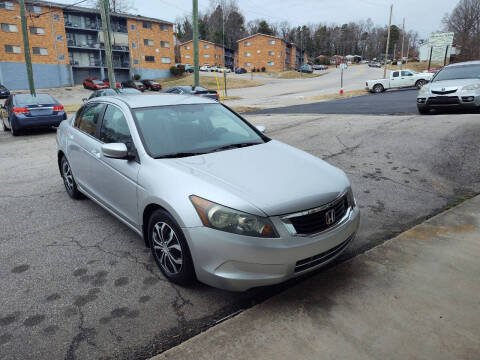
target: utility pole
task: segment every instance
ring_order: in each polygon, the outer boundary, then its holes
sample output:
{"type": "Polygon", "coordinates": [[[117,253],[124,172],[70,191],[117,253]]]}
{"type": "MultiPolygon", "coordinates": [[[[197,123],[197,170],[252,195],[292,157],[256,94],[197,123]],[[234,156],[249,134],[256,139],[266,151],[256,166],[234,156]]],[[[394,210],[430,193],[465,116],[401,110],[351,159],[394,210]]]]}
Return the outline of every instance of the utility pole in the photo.
{"type": "Polygon", "coordinates": [[[193,21],[193,41],[194,61],[194,87],[200,86],[199,85],[199,44],[198,21],[198,0],[192,0],[193,2],[193,15],[192,13],[193,21]]]}
{"type": "Polygon", "coordinates": [[[114,71],[113,66],[112,56],[111,33],[110,15],[109,0],[101,0],[100,10],[103,30],[105,51],[105,56],[107,64],[108,77],[109,83],[110,88],[116,89],[116,83],[114,71]]]}
{"type": "Polygon", "coordinates": [[[387,39],[386,52],[385,59],[384,74],[384,78],[386,78],[386,74],[388,65],[388,54],[390,38],[391,27],[392,15],[393,7],[393,3],[390,7],[390,13],[388,30],[387,39]]]}
{"type": "Polygon", "coordinates": [[[405,18],[403,18],[402,36],[402,40],[401,55],[401,64],[400,68],[403,69],[403,64],[404,50],[405,32],[405,18]]]}
{"type": "Polygon", "coordinates": [[[36,92],[35,90],[33,74],[31,58],[29,42],[28,35],[26,19],[25,8],[24,0],[19,0],[20,14],[21,20],[24,50],[24,54],[27,74],[29,85],[30,93],[32,96],[36,96],[36,92]]]}

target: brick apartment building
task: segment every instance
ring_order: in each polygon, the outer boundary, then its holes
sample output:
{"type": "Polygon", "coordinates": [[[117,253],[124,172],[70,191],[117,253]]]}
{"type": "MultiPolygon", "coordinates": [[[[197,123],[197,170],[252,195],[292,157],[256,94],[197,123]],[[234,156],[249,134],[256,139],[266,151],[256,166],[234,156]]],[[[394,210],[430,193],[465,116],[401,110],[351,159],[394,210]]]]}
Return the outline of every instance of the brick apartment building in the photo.
{"type": "MultiPolygon", "coordinates": [[[[199,40],[199,65],[201,66],[206,65],[222,67],[227,67],[234,68],[234,54],[233,50],[224,47],[223,45],[203,40],[199,40]]],[[[181,63],[184,64],[193,65],[193,41],[191,40],[180,44],[180,51],[181,63]]]]}
{"type": "Polygon", "coordinates": [[[245,68],[249,70],[254,68],[259,69],[265,67],[266,71],[278,71],[290,69],[295,69],[307,62],[307,56],[305,52],[292,43],[288,43],[284,40],[278,37],[262,34],[255,34],[239,40],[238,45],[237,66],[245,68]]]}
{"type": "MultiPolygon", "coordinates": [[[[28,33],[35,81],[37,88],[52,87],[80,84],[85,77],[93,76],[101,79],[105,78],[107,73],[100,15],[99,10],[55,3],[39,1],[31,2],[27,0],[26,5],[28,33]]],[[[162,20],[133,15],[116,13],[111,16],[111,22],[113,33],[113,56],[114,68],[117,80],[125,80],[138,73],[144,78],[158,78],[170,76],[169,67],[174,64],[174,43],[173,24],[162,20]]],[[[12,89],[28,88],[28,84],[24,60],[22,33],[19,4],[13,0],[0,0],[0,21],[1,25],[0,42],[0,83],[12,89]]]]}

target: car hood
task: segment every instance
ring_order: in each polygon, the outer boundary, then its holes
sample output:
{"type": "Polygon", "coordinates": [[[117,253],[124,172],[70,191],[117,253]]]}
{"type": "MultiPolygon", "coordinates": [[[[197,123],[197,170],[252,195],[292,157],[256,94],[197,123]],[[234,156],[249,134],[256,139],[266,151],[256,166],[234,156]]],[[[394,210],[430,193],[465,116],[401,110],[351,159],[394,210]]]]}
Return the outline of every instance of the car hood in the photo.
{"type": "Polygon", "coordinates": [[[272,139],[269,143],[191,157],[175,159],[171,165],[197,179],[205,181],[215,187],[208,187],[208,192],[195,194],[229,207],[230,204],[222,203],[224,191],[247,202],[244,208],[239,210],[247,211],[253,206],[269,216],[285,214],[313,208],[331,201],[335,199],[349,187],[349,182],[343,171],[334,167],[320,159],[307,153],[272,139]]]}
{"type": "Polygon", "coordinates": [[[478,84],[480,83],[480,79],[476,79],[475,78],[471,79],[459,79],[440,81],[435,81],[430,83],[429,86],[429,90],[432,91],[442,91],[443,87],[446,90],[455,90],[460,89],[465,86],[474,84],[478,84]]]}

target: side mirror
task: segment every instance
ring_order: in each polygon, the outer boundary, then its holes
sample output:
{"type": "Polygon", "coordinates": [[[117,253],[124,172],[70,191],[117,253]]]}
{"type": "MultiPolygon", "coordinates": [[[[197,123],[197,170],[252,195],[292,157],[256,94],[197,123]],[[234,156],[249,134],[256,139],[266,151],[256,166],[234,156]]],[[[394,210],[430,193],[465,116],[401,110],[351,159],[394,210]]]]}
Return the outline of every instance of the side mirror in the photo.
{"type": "Polygon", "coordinates": [[[88,99],[87,98],[83,98],[82,101],[83,103],[87,102],[88,99]]]}
{"type": "Polygon", "coordinates": [[[103,145],[102,145],[101,149],[104,156],[111,158],[122,159],[126,159],[128,155],[128,150],[125,144],[123,143],[108,143],[103,145]]]}
{"type": "Polygon", "coordinates": [[[261,125],[257,126],[256,125],[256,129],[262,133],[266,132],[265,131],[265,126],[261,125]]]}

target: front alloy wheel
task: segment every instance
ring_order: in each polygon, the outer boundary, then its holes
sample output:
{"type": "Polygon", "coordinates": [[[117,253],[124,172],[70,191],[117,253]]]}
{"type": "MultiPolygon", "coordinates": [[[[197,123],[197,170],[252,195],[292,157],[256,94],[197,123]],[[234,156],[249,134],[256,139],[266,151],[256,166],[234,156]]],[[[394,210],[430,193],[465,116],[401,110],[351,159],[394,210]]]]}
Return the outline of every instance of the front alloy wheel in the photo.
{"type": "Polygon", "coordinates": [[[162,272],[170,281],[182,285],[188,285],[195,277],[192,261],[187,243],[181,229],[171,215],[164,211],[159,209],[154,212],[151,217],[149,222],[148,231],[149,242],[154,259],[162,272]]]}
{"type": "Polygon", "coordinates": [[[61,160],[61,173],[65,188],[70,197],[74,199],[79,199],[83,197],[81,193],[78,191],[76,183],[69,163],[65,156],[63,156],[61,160]]]}

